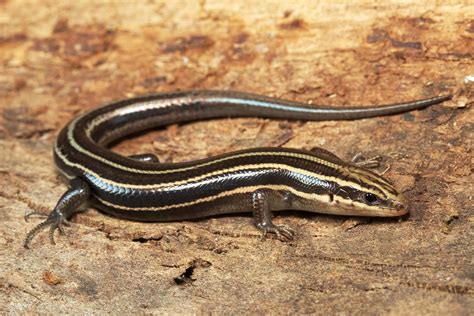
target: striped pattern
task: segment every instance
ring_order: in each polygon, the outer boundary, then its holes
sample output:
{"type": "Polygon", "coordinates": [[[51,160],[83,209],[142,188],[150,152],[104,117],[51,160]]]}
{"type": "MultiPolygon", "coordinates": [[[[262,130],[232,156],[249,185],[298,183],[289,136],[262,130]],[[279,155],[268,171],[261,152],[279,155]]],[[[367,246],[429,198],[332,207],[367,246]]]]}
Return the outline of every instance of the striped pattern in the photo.
{"type": "Polygon", "coordinates": [[[267,190],[273,200],[269,202],[273,210],[292,209],[337,214],[381,216],[395,216],[401,214],[400,207],[404,202],[393,186],[383,178],[367,170],[345,163],[333,155],[322,150],[310,152],[292,149],[260,148],[241,151],[197,161],[174,164],[164,164],[148,163],[121,156],[106,149],[104,145],[131,133],[172,123],[226,116],[256,116],[310,120],[349,119],[397,113],[440,102],[442,97],[402,104],[395,104],[383,107],[342,108],[312,107],[303,104],[248,94],[224,92],[201,91],[165,94],[126,100],[93,110],[71,121],[59,135],[54,151],[56,163],[61,171],[70,178],[81,177],[88,182],[98,207],[115,215],[138,220],[171,220],[181,218],[193,218],[221,213],[252,210],[250,195],[257,190],[267,190]],[[291,203],[277,200],[282,192],[292,195],[291,203]],[[376,203],[366,200],[367,193],[376,196],[376,203]]]}

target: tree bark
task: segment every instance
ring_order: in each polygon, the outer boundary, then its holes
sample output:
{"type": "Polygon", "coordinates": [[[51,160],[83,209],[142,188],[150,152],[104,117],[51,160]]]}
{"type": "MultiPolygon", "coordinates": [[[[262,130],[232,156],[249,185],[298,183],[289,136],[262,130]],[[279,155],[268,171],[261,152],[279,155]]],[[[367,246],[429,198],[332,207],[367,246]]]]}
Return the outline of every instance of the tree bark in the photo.
{"type": "Polygon", "coordinates": [[[0,0],[0,310],[7,312],[80,313],[253,313],[446,314],[468,315],[473,306],[472,161],[474,74],[474,6],[468,0],[452,4],[413,4],[409,1],[330,3],[315,1],[161,1],[153,2],[42,1],[0,0]],[[318,104],[349,105],[392,103],[451,93],[454,100],[420,111],[395,116],[346,122],[308,122],[280,121],[255,118],[214,120],[169,127],[121,142],[113,149],[126,155],[154,152],[164,161],[181,161],[201,158],[238,149],[261,146],[284,146],[309,149],[318,145],[348,160],[358,152],[367,157],[381,155],[389,178],[411,203],[410,216],[402,220],[361,218],[286,212],[277,215],[274,221],[297,229],[296,240],[287,244],[271,238],[263,242],[249,215],[225,216],[197,221],[146,224],[117,219],[91,209],[72,218],[74,225],[51,246],[46,232],[37,236],[28,251],[21,246],[26,234],[40,219],[23,220],[25,212],[38,211],[49,213],[67,186],[53,166],[52,146],[60,128],[78,113],[104,103],[137,95],[185,89],[234,89],[318,104]]]}

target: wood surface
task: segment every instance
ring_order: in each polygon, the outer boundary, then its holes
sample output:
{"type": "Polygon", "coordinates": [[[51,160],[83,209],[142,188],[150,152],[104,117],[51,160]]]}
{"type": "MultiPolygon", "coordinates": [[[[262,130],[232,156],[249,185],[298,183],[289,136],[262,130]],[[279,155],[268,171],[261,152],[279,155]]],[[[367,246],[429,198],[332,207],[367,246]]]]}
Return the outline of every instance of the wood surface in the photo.
{"type": "Polygon", "coordinates": [[[355,2],[291,1],[38,1],[0,0],[0,311],[14,313],[181,313],[314,314],[469,315],[474,309],[473,228],[473,179],[474,7],[472,1],[435,1],[416,4],[411,1],[355,2]],[[367,157],[382,155],[386,175],[411,202],[411,215],[400,220],[333,216],[288,212],[277,214],[276,223],[289,225],[297,230],[295,241],[286,244],[272,238],[261,241],[249,215],[226,216],[198,221],[143,224],[117,219],[90,209],[72,219],[74,225],[52,246],[45,232],[35,239],[29,251],[21,246],[26,233],[39,222],[39,218],[24,222],[24,213],[33,211],[50,212],[67,186],[53,165],[52,146],[59,129],[78,113],[109,101],[150,93],[189,89],[235,89],[317,104],[346,105],[392,103],[451,93],[454,100],[421,111],[395,116],[346,122],[302,122],[259,119],[222,119],[170,127],[119,143],[113,150],[126,154],[154,152],[164,161],[184,161],[255,146],[284,146],[308,149],[319,145],[348,160],[358,152],[367,157]]]}

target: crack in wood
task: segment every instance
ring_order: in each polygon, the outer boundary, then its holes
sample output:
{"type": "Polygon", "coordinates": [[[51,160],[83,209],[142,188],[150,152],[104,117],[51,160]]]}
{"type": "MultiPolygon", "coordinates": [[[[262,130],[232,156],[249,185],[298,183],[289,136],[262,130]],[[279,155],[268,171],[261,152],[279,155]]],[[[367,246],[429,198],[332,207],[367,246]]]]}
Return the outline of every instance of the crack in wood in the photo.
{"type": "Polygon", "coordinates": [[[468,294],[474,294],[474,287],[469,286],[465,285],[453,284],[441,284],[433,282],[408,281],[407,281],[405,282],[401,282],[402,285],[419,289],[437,291],[463,295],[468,294]]]}

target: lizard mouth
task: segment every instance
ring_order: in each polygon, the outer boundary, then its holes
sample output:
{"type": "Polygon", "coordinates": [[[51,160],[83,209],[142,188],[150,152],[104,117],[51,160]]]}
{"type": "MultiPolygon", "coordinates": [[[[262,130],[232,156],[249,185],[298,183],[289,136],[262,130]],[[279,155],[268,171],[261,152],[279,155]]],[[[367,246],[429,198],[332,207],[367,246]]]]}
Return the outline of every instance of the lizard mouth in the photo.
{"type": "Polygon", "coordinates": [[[396,216],[401,216],[407,214],[409,211],[408,203],[407,203],[405,198],[401,195],[400,194],[398,201],[394,201],[393,204],[394,209],[396,213],[396,216]]]}

